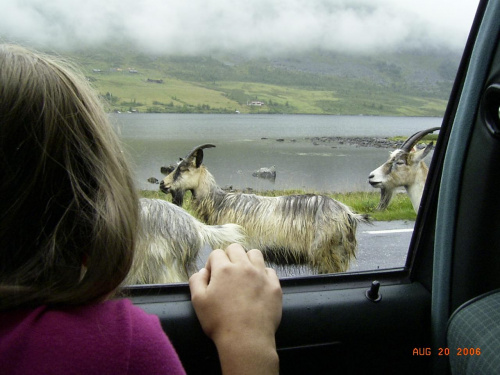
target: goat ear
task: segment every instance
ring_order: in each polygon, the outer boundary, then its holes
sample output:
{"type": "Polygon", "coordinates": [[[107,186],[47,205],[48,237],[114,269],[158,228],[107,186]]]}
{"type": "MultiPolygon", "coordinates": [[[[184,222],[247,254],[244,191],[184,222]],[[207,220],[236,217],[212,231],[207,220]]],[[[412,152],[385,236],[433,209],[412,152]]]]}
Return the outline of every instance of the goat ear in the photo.
{"type": "Polygon", "coordinates": [[[418,162],[424,159],[429,153],[433,148],[433,142],[430,142],[425,148],[415,152],[413,156],[414,161],[417,162],[418,162]]]}
{"type": "Polygon", "coordinates": [[[199,168],[202,163],[204,155],[204,153],[202,149],[198,149],[193,156],[195,157],[195,162],[196,168],[199,168]]]}
{"type": "Polygon", "coordinates": [[[198,146],[191,151],[186,158],[187,159],[189,163],[193,163],[193,160],[195,160],[195,165],[197,169],[202,163],[203,159],[203,149],[206,148],[211,148],[216,146],[212,144],[205,144],[203,145],[198,146]]]}
{"type": "Polygon", "coordinates": [[[185,164],[199,168],[202,163],[203,159],[203,150],[199,149],[190,153],[190,154],[187,158],[183,159],[182,158],[182,163],[185,164]]]}

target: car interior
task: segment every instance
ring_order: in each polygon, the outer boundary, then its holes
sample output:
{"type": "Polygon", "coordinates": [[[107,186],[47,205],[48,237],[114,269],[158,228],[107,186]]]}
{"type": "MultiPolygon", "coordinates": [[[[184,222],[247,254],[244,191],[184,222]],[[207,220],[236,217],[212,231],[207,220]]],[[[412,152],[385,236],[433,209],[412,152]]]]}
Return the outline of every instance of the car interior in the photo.
{"type": "MultiPolygon", "coordinates": [[[[479,4],[443,120],[411,241],[405,266],[400,268],[289,278],[282,279],[283,297],[283,317],[276,336],[281,374],[320,374],[344,371],[354,374],[419,374],[494,373],[500,347],[492,341],[500,325],[500,292],[500,235],[500,214],[495,207],[500,207],[500,174],[497,169],[500,164],[500,50],[499,45],[500,23],[500,2],[483,0],[479,4]]],[[[140,285],[129,287],[128,291],[134,303],[149,312],[158,315],[188,374],[216,374],[220,372],[215,346],[203,333],[191,304],[188,285],[183,283],[168,285],[140,285]]]]}

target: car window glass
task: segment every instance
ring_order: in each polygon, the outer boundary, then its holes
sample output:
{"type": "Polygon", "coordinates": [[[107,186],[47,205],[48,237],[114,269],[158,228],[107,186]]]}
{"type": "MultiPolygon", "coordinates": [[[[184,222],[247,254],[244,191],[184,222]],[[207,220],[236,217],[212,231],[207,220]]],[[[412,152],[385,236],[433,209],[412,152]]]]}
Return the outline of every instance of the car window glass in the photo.
{"type": "MultiPolygon", "coordinates": [[[[205,144],[216,145],[202,150],[203,164],[225,192],[291,197],[287,203],[268,203],[259,211],[252,197],[244,196],[245,212],[236,215],[242,224],[265,231],[258,246],[283,278],[341,271],[352,272],[404,267],[426,169],[432,158],[431,142],[435,143],[441,121],[478,1],[469,0],[458,3],[449,1],[316,1],[294,0],[286,4],[263,2],[188,1],[174,4],[151,0],[138,4],[89,1],[78,5],[77,13],[68,1],[39,5],[37,1],[9,4],[0,16],[0,39],[28,45],[73,59],[105,100],[110,116],[133,162],[138,187],[145,198],[172,201],[172,190],[160,190],[160,183],[171,173],[183,178],[194,169],[179,163],[194,147],[205,144]],[[346,219],[345,208],[339,204],[333,209],[301,194],[319,194],[332,198],[371,218],[371,223],[359,222],[354,236],[353,217],[346,219]],[[407,143],[407,138],[425,129],[429,134],[407,143]],[[292,240],[298,249],[295,253],[287,247],[292,240]],[[307,214],[308,207],[316,205],[314,214],[307,214]],[[349,248],[357,238],[357,250],[349,248]],[[325,266],[335,257],[335,266],[325,266]],[[266,221],[255,225],[255,217],[266,221]]],[[[182,212],[171,209],[156,218],[148,217],[145,232],[157,228],[141,245],[150,253],[154,235],[168,237],[157,247],[170,254],[161,258],[163,269],[172,267],[186,271],[186,258],[194,262],[194,270],[203,266],[212,246],[203,245],[197,258],[198,247],[212,235],[224,236],[226,228],[197,229],[210,215],[196,212],[191,187],[186,187],[182,207],[201,224],[170,226],[182,212]]],[[[225,203],[215,203],[219,210],[225,203]]]]}

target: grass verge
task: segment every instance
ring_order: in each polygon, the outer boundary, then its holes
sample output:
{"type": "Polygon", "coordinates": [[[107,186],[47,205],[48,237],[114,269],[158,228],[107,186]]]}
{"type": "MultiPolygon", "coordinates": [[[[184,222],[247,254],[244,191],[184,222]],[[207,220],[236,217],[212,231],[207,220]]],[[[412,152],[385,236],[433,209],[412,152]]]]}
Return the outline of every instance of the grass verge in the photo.
{"type": "MultiPolygon", "coordinates": [[[[369,214],[372,219],[376,221],[409,220],[416,220],[416,215],[407,194],[396,194],[386,211],[375,211],[379,202],[380,196],[379,192],[351,192],[349,193],[331,193],[326,195],[343,203],[350,207],[358,213],[369,214]]],[[[141,197],[171,201],[171,196],[167,195],[160,191],[141,190],[140,193],[141,197]]],[[[304,194],[305,192],[301,190],[274,190],[259,192],[259,195],[270,196],[276,196],[298,194],[304,194]]],[[[194,211],[191,207],[191,193],[186,193],[183,208],[195,216],[194,211]]]]}

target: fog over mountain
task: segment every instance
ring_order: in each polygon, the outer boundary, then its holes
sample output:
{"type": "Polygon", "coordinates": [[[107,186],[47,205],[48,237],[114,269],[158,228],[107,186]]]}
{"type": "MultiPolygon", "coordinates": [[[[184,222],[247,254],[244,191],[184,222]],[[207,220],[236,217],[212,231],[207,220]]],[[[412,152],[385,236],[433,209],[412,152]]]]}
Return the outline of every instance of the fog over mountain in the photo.
{"type": "Polygon", "coordinates": [[[66,0],[2,0],[2,10],[0,14],[0,38],[4,41],[18,42],[39,48],[66,51],[84,48],[96,48],[112,44],[126,45],[139,51],[156,54],[166,54],[203,55],[209,53],[230,53],[245,54],[251,57],[268,56],[318,49],[334,52],[360,53],[387,52],[425,47],[454,49],[463,49],[473,18],[479,0],[353,0],[277,0],[273,1],[261,0],[138,0],[88,0],[84,1],[66,0]]]}

